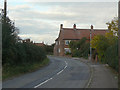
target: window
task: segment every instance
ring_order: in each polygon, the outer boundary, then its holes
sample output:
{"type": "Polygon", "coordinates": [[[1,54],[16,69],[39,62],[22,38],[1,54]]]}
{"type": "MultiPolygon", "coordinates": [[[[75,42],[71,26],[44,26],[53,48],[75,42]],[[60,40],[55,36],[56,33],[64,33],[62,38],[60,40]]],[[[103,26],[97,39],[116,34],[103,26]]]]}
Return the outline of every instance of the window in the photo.
{"type": "Polygon", "coordinates": [[[59,44],[60,46],[60,42],[59,40],[59,44]]]}
{"type": "Polygon", "coordinates": [[[60,54],[60,47],[58,51],[60,54]]]}
{"type": "Polygon", "coordinates": [[[69,45],[69,44],[71,40],[65,40],[65,45],[69,45]]]}
{"type": "Polygon", "coordinates": [[[56,41],[56,45],[58,45],[58,41],[56,41]]]}
{"type": "Polygon", "coordinates": [[[65,54],[67,53],[71,53],[71,49],[69,48],[64,48],[65,54]]]}

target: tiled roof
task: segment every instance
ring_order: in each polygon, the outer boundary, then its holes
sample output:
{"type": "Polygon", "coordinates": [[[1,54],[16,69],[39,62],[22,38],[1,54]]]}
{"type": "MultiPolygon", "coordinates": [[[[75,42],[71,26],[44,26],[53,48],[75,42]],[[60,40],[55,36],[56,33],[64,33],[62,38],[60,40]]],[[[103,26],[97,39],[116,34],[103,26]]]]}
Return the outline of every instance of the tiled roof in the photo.
{"type": "Polygon", "coordinates": [[[35,45],[40,46],[45,46],[45,44],[43,43],[34,43],[35,45]]]}
{"type": "MultiPolygon", "coordinates": [[[[88,40],[90,37],[90,29],[77,29],[75,30],[71,28],[63,28],[61,31],[61,32],[63,39],[69,40],[67,39],[71,40],[72,39],[80,39],[84,37],[86,37],[88,40]]],[[[106,29],[93,29],[92,32],[92,37],[96,36],[94,35],[100,35],[98,34],[102,35],[105,35],[106,31],[107,32],[109,31],[106,29]]]]}

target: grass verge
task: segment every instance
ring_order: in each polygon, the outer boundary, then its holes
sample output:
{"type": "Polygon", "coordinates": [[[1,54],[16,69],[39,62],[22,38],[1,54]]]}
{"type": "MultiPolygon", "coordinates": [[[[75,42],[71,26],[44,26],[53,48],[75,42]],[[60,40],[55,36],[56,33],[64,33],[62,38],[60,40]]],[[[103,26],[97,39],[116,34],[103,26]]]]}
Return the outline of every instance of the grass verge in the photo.
{"type": "Polygon", "coordinates": [[[41,62],[37,62],[30,64],[32,63],[28,63],[23,65],[17,66],[10,66],[12,67],[8,66],[10,67],[6,67],[4,68],[3,66],[2,75],[2,79],[3,81],[14,77],[19,76],[26,73],[35,71],[39,69],[44,66],[48,65],[49,63],[49,59],[47,58],[41,62]]]}

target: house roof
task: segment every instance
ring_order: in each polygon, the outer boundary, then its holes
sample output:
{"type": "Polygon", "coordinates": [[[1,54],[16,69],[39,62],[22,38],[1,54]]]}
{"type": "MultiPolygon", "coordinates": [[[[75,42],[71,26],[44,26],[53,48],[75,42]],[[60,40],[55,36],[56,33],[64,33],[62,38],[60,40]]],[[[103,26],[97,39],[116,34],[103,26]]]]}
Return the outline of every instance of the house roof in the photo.
{"type": "Polygon", "coordinates": [[[57,38],[55,41],[57,41],[59,39],[57,38]]]}
{"type": "Polygon", "coordinates": [[[43,43],[34,43],[35,45],[40,46],[45,46],[45,44],[43,43]]]}
{"type": "MultiPolygon", "coordinates": [[[[81,29],[67,28],[62,28],[62,30],[60,30],[61,36],[62,34],[62,39],[67,40],[78,40],[84,38],[82,37],[87,37],[85,38],[90,39],[90,30],[92,29],[81,29]]],[[[105,35],[106,32],[108,32],[108,29],[93,29],[92,32],[92,38],[96,35],[105,35]]],[[[60,36],[60,33],[59,36],[56,40],[57,41],[60,36]]]]}

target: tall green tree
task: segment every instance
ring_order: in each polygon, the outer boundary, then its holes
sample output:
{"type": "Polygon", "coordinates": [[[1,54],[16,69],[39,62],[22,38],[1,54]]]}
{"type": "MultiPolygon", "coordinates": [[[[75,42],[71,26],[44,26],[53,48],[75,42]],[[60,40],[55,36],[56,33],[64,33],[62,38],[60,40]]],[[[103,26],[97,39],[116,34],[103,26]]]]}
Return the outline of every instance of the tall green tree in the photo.
{"type": "Polygon", "coordinates": [[[15,59],[15,55],[14,54],[16,50],[15,47],[16,42],[17,44],[18,35],[17,37],[18,31],[17,33],[18,29],[14,26],[14,24],[8,17],[4,17],[4,15],[3,15],[0,21],[1,21],[2,25],[2,57],[3,61],[2,59],[3,66],[6,62],[11,62],[13,58],[13,61],[15,59]]]}

